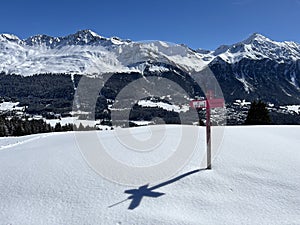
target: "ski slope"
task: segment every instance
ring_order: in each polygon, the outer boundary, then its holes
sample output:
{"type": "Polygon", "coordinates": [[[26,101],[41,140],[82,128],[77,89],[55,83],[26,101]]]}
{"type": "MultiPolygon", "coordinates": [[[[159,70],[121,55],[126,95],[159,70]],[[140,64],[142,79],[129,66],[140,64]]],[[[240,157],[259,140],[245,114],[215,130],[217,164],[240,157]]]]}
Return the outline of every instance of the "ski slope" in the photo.
{"type": "MultiPolygon", "coordinates": [[[[213,162],[213,167],[212,171],[202,170],[200,150],[196,151],[186,165],[172,177],[159,182],[142,185],[140,187],[126,186],[112,182],[98,175],[87,163],[78,149],[73,132],[63,133],[42,134],[24,137],[0,138],[0,225],[48,225],[69,224],[73,225],[92,224],[117,225],[125,224],[144,225],[156,224],[173,225],[225,224],[294,225],[300,224],[300,149],[300,126],[256,126],[250,127],[226,127],[219,153],[213,162]]],[[[110,141],[113,146],[119,140],[114,136],[116,131],[99,132],[99,137],[110,141]]],[[[181,126],[171,126],[166,128],[169,143],[181,137],[174,135],[181,126]]],[[[204,148],[204,128],[199,128],[201,135],[199,149],[204,148]]],[[[136,135],[143,135],[143,128],[131,128],[136,135]]]]}

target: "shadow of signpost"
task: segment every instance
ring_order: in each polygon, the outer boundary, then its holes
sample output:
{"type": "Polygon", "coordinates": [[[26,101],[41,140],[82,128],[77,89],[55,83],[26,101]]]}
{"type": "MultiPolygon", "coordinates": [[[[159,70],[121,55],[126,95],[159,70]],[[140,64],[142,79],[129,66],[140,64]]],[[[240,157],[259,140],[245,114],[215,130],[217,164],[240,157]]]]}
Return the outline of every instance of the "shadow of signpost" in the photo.
{"type": "Polygon", "coordinates": [[[183,174],[174,178],[156,185],[152,187],[149,187],[149,184],[141,186],[137,189],[133,189],[125,190],[124,193],[129,194],[131,195],[126,199],[110,206],[108,207],[110,208],[117,205],[122,203],[128,200],[132,200],[128,208],[130,210],[137,208],[140,204],[143,197],[149,197],[156,198],[161,196],[165,194],[160,192],[152,191],[154,190],[178,181],[183,178],[198,172],[202,170],[201,169],[197,169],[183,174]]]}
{"type": "Polygon", "coordinates": [[[126,190],[124,191],[126,194],[130,194],[132,195],[127,198],[132,200],[128,208],[129,209],[134,209],[139,206],[140,203],[143,197],[151,197],[156,198],[161,196],[165,194],[166,193],[156,192],[152,191],[152,189],[148,187],[148,183],[147,185],[142,186],[137,189],[126,190]]]}

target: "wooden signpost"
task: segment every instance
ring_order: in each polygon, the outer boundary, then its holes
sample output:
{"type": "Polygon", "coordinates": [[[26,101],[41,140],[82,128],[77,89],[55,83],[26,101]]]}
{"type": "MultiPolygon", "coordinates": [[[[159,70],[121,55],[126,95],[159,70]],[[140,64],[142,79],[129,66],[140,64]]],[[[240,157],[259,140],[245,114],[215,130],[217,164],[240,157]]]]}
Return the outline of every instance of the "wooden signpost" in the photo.
{"type": "Polygon", "coordinates": [[[206,110],[206,134],[207,154],[207,169],[211,169],[212,168],[211,157],[211,109],[214,108],[224,107],[225,102],[223,98],[214,98],[214,92],[211,90],[209,90],[206,95],[206,99],[202,100],[194,100],[190,102],[190,106],[194,108],[205,108],[206,110]]]}

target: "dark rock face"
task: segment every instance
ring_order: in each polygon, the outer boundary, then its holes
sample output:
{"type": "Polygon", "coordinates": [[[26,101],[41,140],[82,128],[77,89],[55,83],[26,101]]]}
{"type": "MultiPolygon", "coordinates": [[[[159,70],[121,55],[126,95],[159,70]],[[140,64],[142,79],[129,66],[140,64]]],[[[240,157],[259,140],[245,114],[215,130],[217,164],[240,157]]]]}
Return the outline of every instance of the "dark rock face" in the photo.
{"type": "Polygon", "coordinates": [[[225,98],[229,103],[237,99],[245,99],[249,101],[260,99],[264,101],[279,105],[282,104],[300,104],[300,90],[299,86],[300,82],[300,60],[281,63],[267,59],[258,60],[244,59],[236,63],[230,64],[217,57],[209,66],[214,73],[223,91],[225,98]]]}

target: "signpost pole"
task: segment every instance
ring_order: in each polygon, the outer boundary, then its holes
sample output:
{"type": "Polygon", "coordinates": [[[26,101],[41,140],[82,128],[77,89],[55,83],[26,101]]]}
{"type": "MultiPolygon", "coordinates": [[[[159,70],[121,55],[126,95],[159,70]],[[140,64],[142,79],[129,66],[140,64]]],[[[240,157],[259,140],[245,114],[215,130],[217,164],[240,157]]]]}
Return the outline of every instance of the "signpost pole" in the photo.
{"type": "Polygon", "coordinates": [[[207,93],[206,106],[206,135],[207,153],[207,169],[211,169],[212,168],[211,161],[211,109],[209,100],[212,98],[211,94],[213,94],[209,92],[207,93]]]}
{"type": "Polygon", "coordinates": [[[212,149],[211,130],[211,109],[213,108],[217,108],[224,107],[225,103],[223,98],[215,98],[214,92],[212,90],[208,90],[206,94],[206,100],[194,100],[190,102],[191,107],[196,108],[206,108],[206,135],[207,155],[207,169],[211,169],[212,167],[212,149]]]}
{"type": "Polygon", "coordinates": [[[211,165],[211,123],[210,114],[211,112],[210,107],[207,107],[206,110],[206,136],[207,152],[207,169],[211,169],[212,168],[211,165]]]}

